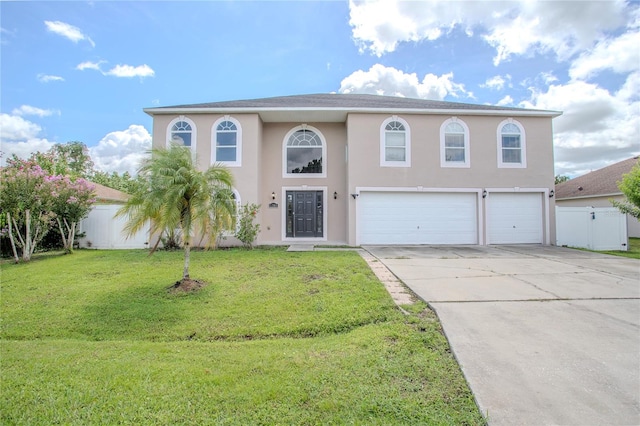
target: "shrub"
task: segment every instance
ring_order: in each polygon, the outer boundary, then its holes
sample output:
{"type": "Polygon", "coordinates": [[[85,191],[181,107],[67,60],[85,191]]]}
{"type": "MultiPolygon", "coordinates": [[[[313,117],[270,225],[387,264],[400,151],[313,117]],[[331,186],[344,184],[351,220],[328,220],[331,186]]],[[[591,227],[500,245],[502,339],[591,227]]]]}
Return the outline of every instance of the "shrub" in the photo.
{"type": "Polygon", "coordinates": [[[239,217],[239,226],[235,235],[243,244],[246,249],[253,249],[253,244],[260,230],[260,225],[253,222],[256,217],[260,207],[260,205],[252,204],[246,204],[241,207],[239,217]]]}

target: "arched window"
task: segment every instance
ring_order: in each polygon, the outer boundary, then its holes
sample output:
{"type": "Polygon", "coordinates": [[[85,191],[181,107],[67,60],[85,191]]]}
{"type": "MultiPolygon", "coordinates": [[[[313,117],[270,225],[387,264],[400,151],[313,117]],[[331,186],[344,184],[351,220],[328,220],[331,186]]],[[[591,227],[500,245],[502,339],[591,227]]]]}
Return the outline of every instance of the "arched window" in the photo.
{"type": "Polygon", "coordinates": [[[171,144],[175,144],[181,146],[190,147],[195,154],[196,148],[196,128],[194,123],[189,119],[183,116],[181,116],[171,121],[168,127],[167,138],[167,148],[171,144]]]}
{"type": "Polygon", "coordinates": [[[465,122],[456,117],[452,117],[444,122],[441,126],[440,131],[440,141],[441,167],[470,167],[469,136],[469,130],[465,122]]]}
{"type": "Polygon", "coordinates": [[[387,119],[382,123],[380,131],[380,165],[388,167],[410,167],[411,163],[411,151],[410,130],[407,122],[399,117],[394,116],[387,119]]]}
{"type": "Polygon", "coordinates": [[[526,167],[526,139],[523,126],[515,120],[511,119],[507,119],[500,123],[498,127],[498,167],[511,168],[522,168],[526,167]]]}
{"type": "Polygon", "coordinates": [[[240,228],[241,201],[240,194],[234,187],[229,190],[223,190],[221,193],[217,194],[223,197],[230,195],[233,201],[232,202],[235,206],[236,213],[232,223],[230,227],[225,226],[222,230],[224,236],[231,236],[238,232],[240,228]],[[225,193],[225,191],[230,191],[232,194],[225,193]]]}
{"type": "Polygon", "coordinates": [[[242,130],[239,122],[232,117],[226,116],[217,120],[212,127],[212,133],[213,137],[211,153],[211,163],[220,162],[228,166],[241,166],[242,144],[242,130]]]}
{"type": "Polygon", "coordinates": [[[326,154],[326,144],[322,135],[318,130],[310,126],[302,125],[291,130],[285,137],[283,155],[284,173],[284,177],[326,177],[326,166],[325,162],[326,154]]]}

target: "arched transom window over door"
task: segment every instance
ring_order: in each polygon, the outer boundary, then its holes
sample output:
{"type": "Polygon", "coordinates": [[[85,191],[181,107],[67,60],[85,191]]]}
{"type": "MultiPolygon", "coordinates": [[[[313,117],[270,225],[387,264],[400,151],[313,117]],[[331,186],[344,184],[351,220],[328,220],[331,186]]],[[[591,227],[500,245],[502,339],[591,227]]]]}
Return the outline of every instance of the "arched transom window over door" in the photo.
{"type": "Polygon", "coordinates": [[[312,177],[326,177],[324,159],[326,156],[326,145],[321,134],[315,129],[308,126],[300,126],[289,133],[286,139],[284,152],[285,176],[312,177]]]}

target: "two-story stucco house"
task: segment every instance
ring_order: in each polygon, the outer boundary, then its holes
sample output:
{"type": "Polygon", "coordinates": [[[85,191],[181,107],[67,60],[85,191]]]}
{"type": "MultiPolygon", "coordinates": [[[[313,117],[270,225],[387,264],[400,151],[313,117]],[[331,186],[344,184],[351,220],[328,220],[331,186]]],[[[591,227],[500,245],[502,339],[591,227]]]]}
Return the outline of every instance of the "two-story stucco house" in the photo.
{"type": "Polygon", "coordinates": [[[218,162],[227,165],[234,174],[236,196],[240,203],[260,203],[258,244],[287,244],[302,243],[359,245],[370,244],[551,244],[555,239],[552,119],[561,114],[557,112],[369,95],[337,94],[318,94],[149,108],[144,111],[153,117],[153,147],[165,147],[173,140],[192,148],[201,169],[218,162]]]}

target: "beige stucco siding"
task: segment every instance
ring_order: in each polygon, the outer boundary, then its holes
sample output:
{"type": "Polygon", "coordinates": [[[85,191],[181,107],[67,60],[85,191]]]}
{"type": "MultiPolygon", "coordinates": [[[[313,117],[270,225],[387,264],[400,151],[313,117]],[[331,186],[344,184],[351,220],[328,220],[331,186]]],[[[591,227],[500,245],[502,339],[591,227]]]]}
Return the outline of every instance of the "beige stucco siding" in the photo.
{"type": "MultiPolygon", "coordinates": [[[[503,191],[523,191],[529,189],[548,191],[554,187],[553,149],[551,120],[547,118],[523,117],[516,118],[525,130],[526,144],[526,168],[498,168],[498,125],[509,117],[479,116],[456,116],[469,127],[470,168],[449,168],[440,166],[440,128],[443,122],[452,117],[443,115],[398,115],[410,126],[411,150],[411,167],[384,167],[380,165],[380,126],[390,114],[349,114],[347,121],[349,166],[347,181],[349,193],[355,193],[362,188],[418,188],[422,190],[443,189],[478,191],[487,188],[503,191]]],[[[555,216],[553,198],[547,204],[543,203],[543,216],[549,229],[549,236],[544,242],[548,244],[555,240],[555,216]]],[[[352,202],[349,206],[349,244],[356,244],[356,204],[352,202]]],[[[485,207],[481,201],[478,210],[484,212],[485,207]]],[[[486,228],[486,221],[480,224],[486,228]]]]}
{"type": "Polygon", "coordinates": [[[457,188],[464,187],[477,187],[481,181],[483,187],[537,187],[554,188],[553,151],[551,125],[549,118],[517,118],[526,130],[526,168],[498,168],[497,127],[507,117],[467,116],[457,116],[469,126],[470,138],[470,168],[452,168],[440,167],[440,127],[449,116],[427,115],[400,115],[409,124],[411,135],[411,167],[380,167],[380,127],[383,121],[391,115],[379,114],[350,114],[347,123],[349,142],[349,181],[350,189],[354,190],[356,186],[413,186],[457,188]]]}
{"type": "Polygon", "coordinates": [[[286,189],[321,189],[326,190],[326,196],[324,201],[327,220],[327,228],[324,233],[326,242],[345,244],[346,240],[346,207],[347,203],[346,184],[346,160],[345,156],[346,138],[346,131],[344,123],[304,123],[320,132],[326,142],[327,158],[323,160],[323,166],[326,170],[326,178],[290,177],[283,177],[283,157],[285,138],[291,130],[303,123],[264,123],[263,130],[261,188],[261,193],[263,208],[263,216],[262,231],[258,240],[263,243],[270,243],[282,241],[283,224],[286,189]],[[277,208],[270,208],[272,191],[276,196],[277,208]],[[337,192],[337,199],[332,195],[337,192]]]}
{"type": "MultiPolygon", "coordinates": [[[[410,128],[411,167],[383,167],[380,163],[380,126],[392,114],[350,113],[345,122],[319,122],[299,123],[263,122],[258,113],[229,114],[240,123],[242,130],[242,164],[231,168],[242,204],[255,203],[262,206],[258,220],[261,226],[257,244],[277,244],[288,241],[284,238],[285,194],[287,190],[322,190],[326,194],[324,199],[326,226],[322,242],[356,245],[357,200],[350,196],[363,188],[412,189],[443,191],[474,192],[478,198],[479,219],[485,216],[485,202],[480,195],[484,189],[500,192],[518,191],[539,192],[544,201],[543,215],[550,228],[550,237],[545,239],[546,245],[555,240],[554,200],[547,197],[548,191],[554,187],[554,171],[551,118],[547,117],[512,117],[524,127],[526,140],[526,168],[499,168],[498,163],[498,126],[507,116],[479,115],[458,115],[456,119],[464,121],[469,129],[469,167],[442,167],[440,157],[440,128],[449,115],[425,114],[407,114],[399,115],[410,128]],[[284,166],[285,139],[288,133],[303,123],[318,131],[326,143],[326,157],[322,159],[326,177],[283,176],[284,166]]],[[[198,167],[203,170],[211,165],[212,125],[224,115],[204,112],[183,115],[196,126],[196,153],[198,167]]],[[[175,114],[155,114],[153,128],[153,147],[166,147],[168,125],[179,116],[175,114]]],[[[486,221],[481,221],[479,242],[483,243],[486,221]]]]}

